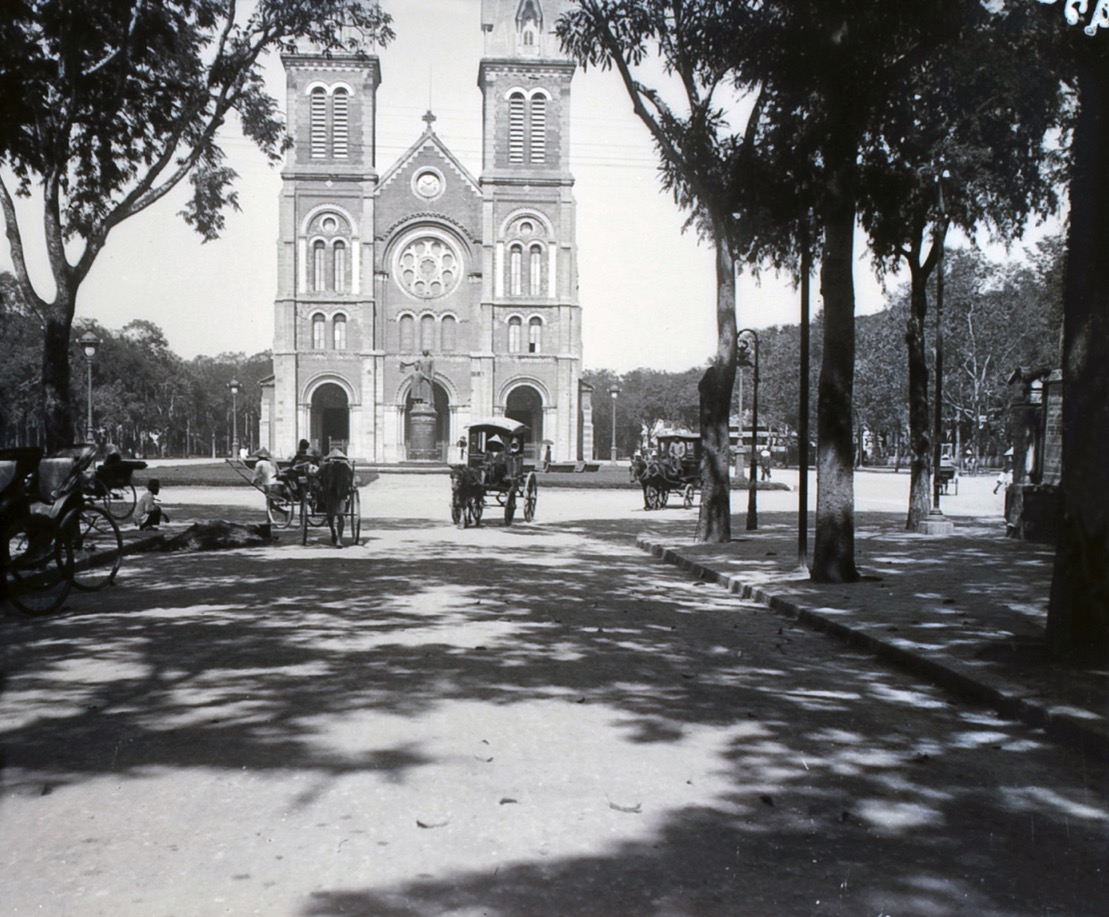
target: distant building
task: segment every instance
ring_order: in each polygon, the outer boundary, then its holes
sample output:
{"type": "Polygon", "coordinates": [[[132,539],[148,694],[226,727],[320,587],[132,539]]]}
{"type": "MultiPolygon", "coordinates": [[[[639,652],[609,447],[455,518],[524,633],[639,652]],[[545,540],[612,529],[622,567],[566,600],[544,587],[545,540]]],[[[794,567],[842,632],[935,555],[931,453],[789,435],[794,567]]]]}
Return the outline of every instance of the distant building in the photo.
{"type": "Polygon", "coordinates": [[[572,62],[561,54],[552,29],[567,0],[483,0],[480,24],[486,38],[477,81],[483,97],[483,154],[480,174],[474,176],[435,134],[433,112],[426,113],[424,131],[399,160],[378,174],[375,153],[379,57],[285,53],[288,122],[294,142],[282,175],[273,377],[265,384],[261,440],[276,456],[291,452],[302,437],[325,452],[337,445],[356,457],[380,463],[409,460],[415,363],[426,349],[431,362],[435,457],[442,460],[473,418],[505,415],[530,426],[534,455],[548,439],[556,461],[590,456],[593,430],[581,427],[590,395],[581,388],[582,334],[575,235],[576,207],[568,159],[572,62]]]}

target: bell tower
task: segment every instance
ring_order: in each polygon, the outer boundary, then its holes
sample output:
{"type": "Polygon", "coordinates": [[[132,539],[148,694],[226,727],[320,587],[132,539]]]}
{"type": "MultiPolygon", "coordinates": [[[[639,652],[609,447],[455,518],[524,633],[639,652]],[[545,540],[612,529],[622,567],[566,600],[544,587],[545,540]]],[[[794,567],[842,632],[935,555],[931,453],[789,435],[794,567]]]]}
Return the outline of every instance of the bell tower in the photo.
{"type": "Polygon", "coordinates": [[[376,349],[373,285],[374,200],[378,179],[375,158],[376,93],[380,82],[379,59],[374,55],[299,52],[282,54],[287,86],[287,119],[294,142],[284,165],[279,209],[278,280],[275,303],[274,364],[270,441],[277,456],[292,452],[302,437],[324,452],[337,446],[352,455],[373,456],[375,441],[372,406],[365,414],[361,408],[374,403],[374,369],[363,371],[363,362],[376,349]]]}
{"type": "Polygon", "coordinates": [[[475,413],[507,416],[529,425],[533,441],[550,440],[556,460],[578,455],[580,378],[582,351],[575,232],[576,209],[569,160],[571,83],[576,65],[562,52],[554,29],[557,19],[569,6],[568,0],[482,0],[482,27],[485,38],[478,79],[483,98],[483,154],[480,178],[485,226],[482,307],[483,338],[490,345],[487,353],[475,354],[475,413]]]}

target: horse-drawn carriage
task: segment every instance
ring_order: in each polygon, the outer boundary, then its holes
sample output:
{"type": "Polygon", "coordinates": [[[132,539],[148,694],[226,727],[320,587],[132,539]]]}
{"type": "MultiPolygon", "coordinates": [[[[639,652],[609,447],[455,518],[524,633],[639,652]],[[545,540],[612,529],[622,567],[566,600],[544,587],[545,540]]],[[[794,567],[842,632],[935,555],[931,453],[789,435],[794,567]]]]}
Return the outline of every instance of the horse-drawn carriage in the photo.
{"type": "Polygon", "coordinates": [[[534,517],[537,500],[537,481],[534,469],[524,466],[524,451],[528,426],[502,417],[470,423],[465,463],[451,465],[451,519],[457,526],[466,527],[479,525],[487,498],[492,496],[503,509],[505,525],[512,525],[518,503],[522,498],[524,520],[530,522],[534,517]]]}
{"type": "Polygon", "coordinates": [[[666,506],[671,492],[680,493],[684,508],[691,508],[701,485],[701,463],[702,443],[699,435],[683,433],[658,435],[656,449],[647,457],[637,456],[632,463],[631,472],[633,479],[641,485],[644,498],[644,510],[660,509],[666,506]]]}

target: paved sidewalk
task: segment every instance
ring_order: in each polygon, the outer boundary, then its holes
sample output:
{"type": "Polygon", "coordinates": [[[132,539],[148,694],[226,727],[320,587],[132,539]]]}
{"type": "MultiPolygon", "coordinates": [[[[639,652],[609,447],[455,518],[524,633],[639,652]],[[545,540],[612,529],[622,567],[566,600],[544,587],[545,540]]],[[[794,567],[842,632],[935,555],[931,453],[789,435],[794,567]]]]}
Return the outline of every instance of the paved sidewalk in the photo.
{"type": "Polygon", "coordinates": [[[939,538],[905,532],[902,517],[891,514],[860,515],[856,525],[856,562],[864,578],[849,585],[816,585],[797,566],[797,540],[794,514],[761,514],[757,532],[734,530],[731,544],[713,545],[663,541],[655,536],[639,536],[638,545],[654,556],[820,630],[860,646],[1000,712],[1045,730],[1046,734],[1099,758],[1109,758],[1109,670],[1064,666],[1051,662],[1042,648],[1053,553],[1049,547],[1005,539],[994,520],[959,519],[953,536],[939,538]]]}

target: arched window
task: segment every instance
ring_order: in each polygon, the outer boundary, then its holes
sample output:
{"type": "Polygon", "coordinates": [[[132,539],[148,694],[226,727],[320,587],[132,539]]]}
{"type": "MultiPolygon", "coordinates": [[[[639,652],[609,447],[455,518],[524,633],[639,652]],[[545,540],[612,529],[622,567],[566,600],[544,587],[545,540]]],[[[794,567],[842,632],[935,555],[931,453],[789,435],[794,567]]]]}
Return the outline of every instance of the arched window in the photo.
{"type": "Polygon", "coordinates": [[[545,162],[546,142],[546,98],[540,95],[536,95],[531,98],[530,127],[530,141],[529,160],[533,163],[540,163],[545,162]]]}
{"type": "Polygon", "coordinates": [[[443,318],[441,324],[441,349],[445,352],[452,352],[456,350],[457,346],[457,323],[455,317],[447,315],[443,318]]]}
{"type": "Polygon", "coordinates": [[[508,349],[510,353],[519,353],[521,350],[521,342],[522,322],[519,316],[514,316],[509,319],[508,326],[508,349]]]}
{"type": "Polygon", "coordinates": [[[399,328],[400,336],[399,349],[403,352],[412,352],[415,348],[415,325],[414,318],[410,315],[405,315],[400,318],[399,328]]]}
{"type": "Polygon", "coordinates": [[[346,244],[342,241],[336,241],[334,245],[333,254],[333,289],[337,292],[341,293],[346,291],[347,257],[346,244]]]}
{"type": "Polygon", "coordinates": [[[525,142],[526,99],[522,91],[516,91],[509,96],[509,163],[524,163],[525,142]]]}
{"type": "Polygon", "coordinates": [[[528,353],[540,353],[542,341],[542,321],[537,317],[533,317],[529,320],[528,335],[528,353]]]}
{"type": "Polygon", "coordinates": [[[312,159],[325,158],[327,153],[327,95],[325,89],[320,86],[312,90],[310,97],[310,155],[312,159]]]}
{"type": "Polygon", "coordinates": [[[326,320],[322,314],[317,314],[312,317],[312,348],[318,350],[324,349],[326,345],[326,320]]]}
{"type": "Polygon", "coordinates": [[[338,88],[334,93],[332,99],[332,157],[337,158],[347,158],[349,146],[349,94],[345,88],[338,88]]]}
{"type": "Polygon", "coordinates": [[[420,321],[420,350],[434,350],[434,336],[435,320],[433,316],[429,315],[423,315],[420,321]]]}
{"type": "Polygon", "coordinates": [[[313,245],[312,272],[312,289],[317,292],[323,292],[326,288],[326,246],[324,240],[317,240],[313,245]]]}
{"type": "Polygon", "coordinates": [[[333,349],[338,350],[345,350],[347,345],[347,322],[345,316],[341,315],[336,315],[333,320],[333,349]]]}
{"type": "Polygon", "coordinates": [[[509,295],[518,296],[522,294],[522,273],[523,251],[521,246],[517,245],[510,248],[509,269],[509,295]]]}
{"type": "Polygon", "coordinates": [[[542,248],[538,245],[533,245],[529,250],[529,275],[528,292],[530,296],[538,296],[542,295],[542,248]]]}

